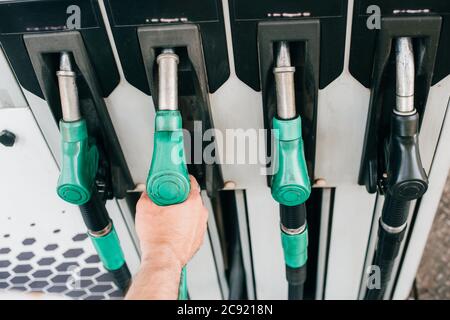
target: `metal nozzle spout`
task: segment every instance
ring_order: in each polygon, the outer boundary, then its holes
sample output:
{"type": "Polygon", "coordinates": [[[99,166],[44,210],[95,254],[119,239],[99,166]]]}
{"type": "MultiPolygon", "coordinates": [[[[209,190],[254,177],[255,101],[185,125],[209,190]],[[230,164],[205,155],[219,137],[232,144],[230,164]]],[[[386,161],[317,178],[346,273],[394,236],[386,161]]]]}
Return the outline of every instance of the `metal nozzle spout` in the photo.
{"type": "Polygon", "coordinates": [[[280,119],[290,119],[295,118],[296,114],[295,101],[294,74],[296,68],[291,66],[291,62],[289,48],[289,44],[285,41],[280,41],[277,48],[276,66],[273,71],[275,76],[277,103],[277,114],[280,119]]]}
{"type": "Polygon", "coordinates": [[[63,120],[67,122],[72,122],[77,121],[81,119],[79,104],[78,92],[76,82],[76,75],[72,68],[71,55],[67,52],[62,52],[60,58],[60,64],[59,71],[57,71],[58,82],[60,94],[62,112],[63,120]]]}
{"type": "Polygon", "coordinates": [[[396,47],[396,104],[395,111],[398,113],[409,114],[415,112],[414,103],[414,84],[415,76],[414,55],[411,37],[401,37],[396,39],[395,45],[396,47]]]}
{"type": "Polygon", "coordinates": [[[158,68],[158,110],[178,110],[178,80],[177,76],[178,68],[178,64],[179,60],[178,55],[175,54],[173,49],[164,49],[161,54],[159,54],[157,58],[158,68]]]}

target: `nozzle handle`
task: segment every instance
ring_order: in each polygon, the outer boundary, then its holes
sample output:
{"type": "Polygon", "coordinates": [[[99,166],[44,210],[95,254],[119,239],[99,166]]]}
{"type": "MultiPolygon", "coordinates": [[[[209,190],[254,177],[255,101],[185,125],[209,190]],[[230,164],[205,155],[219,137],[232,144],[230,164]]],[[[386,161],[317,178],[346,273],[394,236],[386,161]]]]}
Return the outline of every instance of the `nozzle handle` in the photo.
{"type": "Polygon", "coordinates": [[[276,172],[273,176],[272,181],[272,195],[275,200],[281,204],[288,206],[295,206],[303,203],[309,198],[311,191],[311,187],[308,175],[304,153],[303,142],[301,132],[301,118],[299,116],[293,119],[287,120],[273,119],[273,127],[275,134],[275,154],[276,172]]]}
{"type": "Polygon", "coordinates": [[[86,203],[90,200],[98,164],[98,151],[95,145],[89,145],[87,128],[85,120],[80,120],[71,122],[60,121],[61,142],[62,148],[61,170],[57,185],[57,193],[63,200],[76,205],[81,205],[86,203]]]}
{"type": "Polygon", "coordinates": [[[147,191],[148,195],[153,202],[160,206],[164,206],[171,205],[183,202],[187,199],[190,191],[190,184],[184,151],[184,147],[181,116],[179,111],[162,110],[156,112],[155,126],[154,147],[151,165],[147,180],[147,191]]]}

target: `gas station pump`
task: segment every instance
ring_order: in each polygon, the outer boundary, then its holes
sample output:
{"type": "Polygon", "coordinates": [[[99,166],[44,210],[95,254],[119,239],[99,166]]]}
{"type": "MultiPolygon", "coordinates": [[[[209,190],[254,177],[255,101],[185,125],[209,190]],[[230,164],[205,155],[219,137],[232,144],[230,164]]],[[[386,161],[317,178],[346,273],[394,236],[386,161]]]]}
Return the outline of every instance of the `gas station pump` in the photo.
{"type": "Polygon", "coordinates": [[[408,298],[449,167],[450,4],[441,0],[263,0],[19,0],[0,0],[0,194],[9,194],[0,203],[0,290],[41,291],[78,299],[123,298],[139,266],[139,245],[134,226],[135,206],[142,191],[159,207],[184,203],[190,192],[189,174],[199,182],[201,198],[208,211],[208,227],[202,247],[181,271],[178,299],[287,299],[291,300],[352,299],[375,300],[408,298]],[[30,183],[29,203],[22,202],[18,190],[30,183]],[[74,276],[78,287],[70,287],[74,276]]]}

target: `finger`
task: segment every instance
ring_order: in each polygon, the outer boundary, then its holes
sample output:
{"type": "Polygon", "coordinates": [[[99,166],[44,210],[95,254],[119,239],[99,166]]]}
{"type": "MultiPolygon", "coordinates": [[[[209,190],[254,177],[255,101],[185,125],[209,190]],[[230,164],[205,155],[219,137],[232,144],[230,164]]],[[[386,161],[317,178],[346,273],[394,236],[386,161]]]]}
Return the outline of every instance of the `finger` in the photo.
{"type": "Polygon", "coordinates": [[[197,225],[196,228],[195,240],[191,249],[191,251],[197,250],[202,244],[207,228],[207,224],[208,210],[204,207],[202,211],[197,225]]]}
{"type": "Polygon", "coordinates": [[[199,193],[201,190],[199,185],[196,179],[191,175],[189,175],[191,191],[191,193],[196,192],[194,193],[199,193]]]}
{"type": "Polygon", "coordinates": [[[207,232],[207,228],[208,226],[206,222],[201,225],[197,234],[195,244],[192,251],[197,251],[202,245],[207,232]]]}
{"type": "Polygon", "coordinates": [[[141,211],[145,211],[154,206],[156,206],[153,201],[149,198],[146,192],[142,192],[142,193],[139,200],[136,205],[136,210],[137,212],[141,211]]]}

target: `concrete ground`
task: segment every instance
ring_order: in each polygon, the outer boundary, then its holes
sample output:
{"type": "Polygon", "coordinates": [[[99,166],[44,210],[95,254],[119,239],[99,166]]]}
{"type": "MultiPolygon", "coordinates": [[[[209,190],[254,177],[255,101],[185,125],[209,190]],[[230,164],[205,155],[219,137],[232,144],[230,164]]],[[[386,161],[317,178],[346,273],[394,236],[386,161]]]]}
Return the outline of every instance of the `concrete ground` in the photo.
{"type": "Polygon", "coordinates": [[[419,269],[416,279],[415,288],[412,295],[417,299],[450,299],[450,175],[446,184],[432,228],[419,269]]]}

